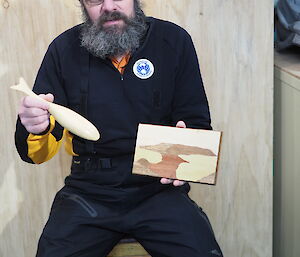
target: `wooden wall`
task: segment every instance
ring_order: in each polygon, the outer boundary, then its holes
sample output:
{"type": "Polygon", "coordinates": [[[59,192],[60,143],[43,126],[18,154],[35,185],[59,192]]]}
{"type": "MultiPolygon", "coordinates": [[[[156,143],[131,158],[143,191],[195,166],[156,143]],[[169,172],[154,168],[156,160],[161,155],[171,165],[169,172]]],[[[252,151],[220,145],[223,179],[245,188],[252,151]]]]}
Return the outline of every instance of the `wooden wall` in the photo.
{"type": "Polygon", "coordinates": [[[44,54],[51,40],[61,32],[80,21],[80,11],[76,0],[28,0],[24,1],[16,0],[5,0],[0,2],[0,83],[1,87],[0,102],[1,113],[0,126],[1,131],[0,162],[0,257],[30,257],[35,256],[37,241],[47,218],[54,194],[62,185],[64,177],[69,173],[69,158],[64,154],[57,156],[47,164],[35,166],[22,162],[18,156],[14,144],[14,130],[17,110],[21,95],[9,89],[9,86],[17,82],[19,77],[23,76],[29,84],[32,84],[44,54]]]}
{"type": "MultiPolygon", "coordinates": [[[[188,30],[192,36],[198,52],[203,77],[210,104],[214,128],[224,132],[221,160],[217,186],[193,185],[191,195],[209,215],[217,237],[224,252],[224,256],[251,257],[270,257],[272,246],[272,184],[273,78],[272,34],[273,20],[273,0],[246,0],[146,0],[145,4],[146,12],[151,15],[176,22],[188,30]]],[[[9,90],[9,86],[15,83],[19,76],[24,76],[29,83],[33,81],[45,50],[52,39],[67,28],[80,22],[80,11],[77,0],[29,0],[25,1],[9,0],[1,0],[0,5],[0,84],[2,88],[0,96],[1,117],[0,176],[0,256],[6,257],[10,256],[27,257],[34,256],[37,241],[47,216],[55,191],[62,186],[64,177],[69,171],[69,157],[62,153],[46,164],[35,166],[23,163],[19,158],[14,147],[13,137],[17,108],[20,96],[9,90]]]]}

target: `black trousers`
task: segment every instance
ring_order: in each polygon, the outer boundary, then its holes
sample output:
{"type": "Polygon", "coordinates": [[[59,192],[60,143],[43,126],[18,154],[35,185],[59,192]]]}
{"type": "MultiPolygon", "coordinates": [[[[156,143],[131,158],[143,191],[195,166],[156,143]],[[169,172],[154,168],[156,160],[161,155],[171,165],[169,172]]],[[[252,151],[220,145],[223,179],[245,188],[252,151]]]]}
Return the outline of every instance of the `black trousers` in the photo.
{"type": "Polygon", "coordinates": [[[118,177],[119,184],[113,179],[112,185],[100,184],[106,179],[100,174],[106,172],[112,176],[116,176],[121,167],[130,167],[128,160],[119,162],[117,166],[108,167],[104,160],[105,168],[99,166],[99,160],[84,170],[83,166],[76,168],[74,163],[86,165],[86,161],[73,160],[72,173],[66,180],[66,186],[56,194],[51,210],[49,219],[40,238],[37,253],[37,257],[67,257],[71,256],[90,257],[105,257],[120,240],[126,235],[134,238],[142,244],[152,257],[196,257],[223,256],[214,236],[213,230],[205,213],[191,200],[187,194],[186,186],[178,188],[170,185],[161,185],[158,179],[147,177],[132,177],[129,171],[127,175],[118,177]],[[95,179],[92,182],[89,176],[95,179]],[[139,186],[135,183],[140,180],[139,186]]]}

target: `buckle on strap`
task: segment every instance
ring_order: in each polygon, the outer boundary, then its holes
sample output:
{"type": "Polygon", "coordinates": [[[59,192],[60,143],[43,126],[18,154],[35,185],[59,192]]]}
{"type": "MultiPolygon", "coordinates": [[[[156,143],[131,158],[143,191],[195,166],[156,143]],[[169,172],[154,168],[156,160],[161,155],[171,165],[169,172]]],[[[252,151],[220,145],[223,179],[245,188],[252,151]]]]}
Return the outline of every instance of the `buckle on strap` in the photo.
{"type": "Polygon", "coordinates": [[[108,169],[112,168],[112,159],[110,158],[91,157],[85,157],[87,158],[81,157],[73,157],[72,164],[73,165],[83,168],[84,170],[88,170],[92,168],[101,169],[108,169]]]}

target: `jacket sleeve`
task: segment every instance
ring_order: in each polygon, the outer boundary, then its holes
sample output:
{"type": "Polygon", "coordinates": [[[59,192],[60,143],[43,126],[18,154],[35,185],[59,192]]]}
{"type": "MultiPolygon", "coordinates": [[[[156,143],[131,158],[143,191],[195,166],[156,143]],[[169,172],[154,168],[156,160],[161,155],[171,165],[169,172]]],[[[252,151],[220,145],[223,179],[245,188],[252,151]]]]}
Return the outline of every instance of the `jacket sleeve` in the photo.
{"type": "Polygon", "coordinates": [[[207,99],[203,85],[197,56],[191,37],[185,31],[185,38],[182,49],[179,53],[180,61],[176,75],[174,100],[172,106],[172,121],[175,125],[177,121],[182,120],[186,123],[187,127],[191,128],[212,129],[210,124],[211,122],[209,108],[207,99]]]}
{"type": "MultiPolygon", "coordinates": [[[[55,121],[51,115],[50,120],[50,125],[46,131],[40,135],[35,135],[27,132],[25,128],[22,124],[19,117],[17,121],[15,135],[15,141],[16,147],[21,159],[29,163],[33,163],[40,164],[52,158],[58,151],[60,147],[63,135],[63,127],[55,121]]],[[[42,94],[52,93],[54,96],[54,102],[63,105],[67,104],[66,96],[63,87],[63,79],[61,75],[59,57],[54,41],[49,47],[46,53],[39,70],[34,84],[33,91],[38,94],[44,93],[42,94]]]]}

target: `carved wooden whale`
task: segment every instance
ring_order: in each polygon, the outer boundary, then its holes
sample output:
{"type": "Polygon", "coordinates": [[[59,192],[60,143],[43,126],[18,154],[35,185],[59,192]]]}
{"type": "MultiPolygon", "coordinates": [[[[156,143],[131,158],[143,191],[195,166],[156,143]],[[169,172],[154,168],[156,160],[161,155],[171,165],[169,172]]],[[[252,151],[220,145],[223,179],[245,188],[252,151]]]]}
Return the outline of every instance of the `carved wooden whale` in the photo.
{"type": "Polygon", "coordinates": [[[48,102],[37,95],[29,88],[26,82],[23,78],[20,77],[19,84],[10,87],[15,90],[20,91],[30,96],[37,98],[42,101],[49,103],[49,113],[51,113],[57,122],[66,129],[76,135],[80,137],[88,140],[97,141],[100,137],[99,131],[97,129],[93,124],[82,116],[70,109],[60,105],[53,103],[48,102]]]}

